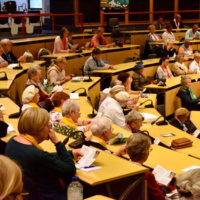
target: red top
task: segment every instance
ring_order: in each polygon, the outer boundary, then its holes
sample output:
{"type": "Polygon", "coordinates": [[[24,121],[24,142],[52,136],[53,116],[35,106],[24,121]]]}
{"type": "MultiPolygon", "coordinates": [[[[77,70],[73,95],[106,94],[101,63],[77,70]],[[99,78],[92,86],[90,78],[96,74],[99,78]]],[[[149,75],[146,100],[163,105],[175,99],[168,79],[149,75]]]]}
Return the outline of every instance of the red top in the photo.
{"type": "Polygon", "coordinates": [[[160,190],[156,181],[155,178],[154,174],[150,172],[146,172],[145,175],[145,180],[147,181],[147,185],[148,199],[151,200],[165,200],[165,197],[161,190],[160,190]]]}
{"type": "Polygon", "coordinates": [[[103,44],[100,44],[99,38],[97,34],[96,34],[92,37],[91,42],[91,48],[95,48],[99,46],[100,45],[105,45],[109,44],[103,35],[101,38],[101,43],[103,44]]]}

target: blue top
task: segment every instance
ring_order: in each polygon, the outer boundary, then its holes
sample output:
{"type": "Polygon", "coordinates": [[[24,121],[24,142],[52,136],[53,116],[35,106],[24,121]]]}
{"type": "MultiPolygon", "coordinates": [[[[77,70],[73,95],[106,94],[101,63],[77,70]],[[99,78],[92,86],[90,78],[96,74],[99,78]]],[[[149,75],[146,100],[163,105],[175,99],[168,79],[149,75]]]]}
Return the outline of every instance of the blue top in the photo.
{"type": "Polygon", "coordinates": [[[67,151],[64,145],[60,142],[55,145],[57,153],[49,153],[38,149],[32,145],[26,145],[18,142],[13,139],[14,137],[9,140],[7,144],[5,155],[17,161],[22,168],[23,174],[31,178],[34,182],[37,188],[44,198],[46,200],[53,200],[57,199],[62,200],[67,200],[66,188],[62,190],[60,183],[58,179],[63,179],[68,185],[71,181],[71,177],[75,175],[76,171],[75,165],[72,159],[73,156],[71,151],[67,151]]]}

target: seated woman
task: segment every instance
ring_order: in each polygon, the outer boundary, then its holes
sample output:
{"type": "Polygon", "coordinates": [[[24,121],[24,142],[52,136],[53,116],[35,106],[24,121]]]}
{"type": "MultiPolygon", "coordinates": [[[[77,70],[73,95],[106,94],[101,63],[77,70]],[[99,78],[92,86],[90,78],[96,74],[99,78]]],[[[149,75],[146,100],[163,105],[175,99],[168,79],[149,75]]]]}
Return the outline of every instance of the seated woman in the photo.
{"type": "MultiPolygon", "coordinates": [[[[92,138],[89,142],[90,145],[105,151],[109,153],[111,153],[107,148],[107,144],[111,138],[112,132],[112,121],[106,117],[97,117],[92,120],[91,125],[92,138]]],[[[113,153],[114,155],[121,156],[126,153],[126,146],[124,145],[122,145],[117,151],[113,153]]]]}
{"type": "Polygon", "coordinates": [[[168,66],[169,62],[169,58],[165,57],[162,57],[160,60],[160,64],[161,64],[157,69],[157,73],[158,79],[167,79],[173,77],[173,76],[168,66]]]}
{"type": "Polygon", "coordinates": [[[131,90],[131,85],[133,80],[132,79],[129,73],[125,72],[121,72],[118,76],[118,80],[119,80],[121,81],[123,86],[125,87],[125,91],[129,93],[130,94],[139,94],[142,92],[140,91],[135,91],[131,90]]]}
{"type": "Polygon", "coordinates": [[[187,56],[191,56],[193,53],[192,47],[190,45],[190,40],[189,39],[185,39],[184,44],[180,46],[179,51],[178,49],[178,54],[183,54],[187,56]]]}
{"type": "Polygon", "coordinates": [[[0,186],[1,184],[0,191],[0,199],[3,200],[22,199],[22,192],[23,186],[22,177],[22,173],[20,168],[17,164],[7,157],[2,155],[0,155],[0,169],[1,167],[0,174],[0,186]]]}
{"type": "Polygon", "coordinates": [[[38,104],[40,96],[39,94],[39,90],[37,88],[36,89],[34,85],[29,85],[31,86],[26,87],[24,91],[23,90],[22,99],[23,104],[21,109],[22,111],[28,108],[32,107],[39,108],[38,104]]]}
{"type": "Polygon", "coordinates": [[[124,127],[126,125],[125,120],[125,118],[122,107],[124,107],[126,106],[128,101],[130,97],[130,96],[127,92],[123,91],[117,93],[112,101],[112,102],[109,103],[105,109],[102,116],[104,116],[110,118],[114,124],[118,125],[116,126],[124,127]]]}
{"type": "Polygon", "coordinates": [[[60,32],[60,35],[56,37],[54,44],[54,47],[53,54],[58,53],[64,53],[75,52],[75,49],[69,49],[68,42],[68,37],[67,39],[69,32],[69,30],[67,28],[63,27],[62,28],[60,32]]]}
{"type": "Polygon", "coordinates": [[[196,53],[198,52],[194,53],[194,60],[190,63],[189,68],[189,70],[194,72],[195,74],[200,72],[200,66],[199,68],[200,62],[200,53],[196,53]]]}
{"type": "Polygon", "coordinates": [[[148,84],[146,79],[144,75],[143,76],[144,66],[141,64],[136,64],[133,69],[134,73],[132,77],[132,89],[136,91],[141,91],[145,88],[143,87],[148,84]]]}
{"type": "Polygon", "coordinates": [[[123,128],[126,129],[128,131],[133,133],[139,131],[142,125],[142,121],[143,123],[144,117],[140,113],[134,110],[130,111],[126,116],[126,126],[123,128]]]}
{"type": "Polygon", "coordinates": [[[179,129],[191,134],[193,134],[196,129],[196,128],[192,122],[191,122],[189,118],[190,118],[190,112],[185,108],[180,108],[175,111],[175,113],[174,117],[170,122],[170,124],[174,126],[179,129]]]}
{"type": "Polygon", "coordinates": [[[2,39],[1,42],[2,46],[4,50],[4,53],[2,55],[3,59],[7,61],[9,64],[12,63],[25,62],[26,58],[24,55],[19,57],[18,60],[12,52],[12,41],[8,39],[2,39]]]}
{"type": "MultiPolygon", "coordinates": [[[[9,125],[5,122],[4,123],[4,119],[2,111],[0,109],[0,131],[1,129],[0,134],[0,138],[5,137],[7,134],[7,129],[9,125]]],[[[5,150],[3,149],[2,149],[3,151],[5,150]]]]}
{"type": "Polygon", "coordinates": [[[86,131],[90,128],[89,127],[88,125],[92,122],[89,120],[78,121],[78,117],[79,118],[81,114],[80,111],[80,107],[76,101],[68,99],[68,100],[65,101],[62,107],[62,113],[63,117],[58,124],[55,125],[55,131],[64,135],[70,136],[71,137],[75,139],[79,139],[82,137],[79,132],[74,134],[75,131],[86,131]],[[82,126],[80,127],[78,128],[77,126],[82,126]],[[81,127],[83,126],[87,126],[85,127],[81,127]]]}
{"type": "Polygon", "coordinates": [[[18,123],[18,130],[20,135],[12,137],[7,144],[6,150],[5,154],[12,159],[16,160],[22,168],[23,174],[24,175],[32,179],[36,187],[41,194],[45,200],[53,200],[57,199],[62,200],[66,200],[66,189],[67,185],[71,180],[72,176],[74,176],[76,172],[76,168],[73,159],[83,155],[79,150],[67,151],[64,144],[60,142],[54,132],[50,129],[49,122],[49,115],[47,111],[41,108],[30,108],[23,111],[20,116],[18,123]],[[57,153],[49,153],[42,148],[39,144],[46,140],[49,140],[55,145],[57,153]]]}
{"type": "Polygon", "coordinates": [[[157,49],[156,51],[157,57],[168,57],[173,58],[175,57],[177,53],[175,48],[173,44],[173,40],[167,39],[164,43],[164,45],[162,45],[158,48],[157,49]]]}
{"type": "MultiPolygon", "coordinates": [[[[71,32],[69,32],[68,37],[68,43],[69,49],[73,49],[73,47],[75,44],[73,42],[73,33],[71,32]]],[[[79,47],[81,46],[79,46],[75,49],[80,49],[84,50],[86,48],[83,46],[79,47]]]]}
{"type": "Polygon", "coordinates": [[[84,68],[84,73],[85,75],[89,75],[89,72],[95,70],[105,70],[111,68],[112,70],[113,66],[114,65],[110,65],[105,63],[101,60],[101,55],[102,53],[100,49],[96,48],[92,50],[92,56],[89,57],[85,63],[84,68]]]}
{"type": "Polygon", "coordinates": [[[28,69],[27,73],[29,78],[26,83],[25,88],[31,85],[33,85],[39,90],[40,100],[39,98],[40,106],[42,107],[46,109],[48,110],[46,111],[49,111],[53,109],[53,105],[51,99],[52,101],[52,95],[53,97],[52,93],[48,94],[40,87],[41,75],[41,69],[40,71],[39,66],[32,66],[28,69]]]}
{"type": "Polygon", "coordinates": [[[54,108],[50,113],[50,118],[51,122],[55,125],[56,123],[61,122],[59,121],[63,118],[62,113],[62,107],[65,101],[65,100],[69,99],[69,95],[64,92],[58,92],[53,96],[52,100],[53,106],[54,104],[54,108]]]}
{"type": "MultiPolygon", "coordinates": [[[[126,150],[132,162],[139,165],[143,165],[143,164],[148,158],[149,154],[152,149],[151,148],[151,142],[150,138],[146,135],[142,133],[137,133],[137,132],[133,134],[128,138],[126,150]]],[[[165,197],[161,190],[160,191],[159,186],[157,182],[153,173],[149,171],[147,172],[145,172],[145,179],[147,183],[147,188],[148,200],[165,200],[165,197]]]]}
{"type": "Polygon", "coordinates": [[[3,68],[8,66],[8,62],[2,58],[2,55],[4,52],[2,45],[0,43],[0,68],[3,68]]]}
{"type": "Polygon", "coordinates": [[[175,59],[176,61],[173,66],[172,71],[176,77],[177,76],[189,74],[193,74],[195,72],[188,70],[188,69],[186,65],[184,63],[184,54],[178,54],[175,59]]]}
{"type": "Polygon", "coordinates": [[[192,169],[184,173],[179,175],[176,180],[176,187],[178,191],[180,200],[196,200],[200,199],[200,169],[192,169]]]}
{"type": "MultiPolygon", "coordinates": [[[[162,42],[163,41],[162,38],[161,40],[159,36],[155,34],[155,26],[153,25],[149,25],[148,30],[149,28],[149,33],[147,37],[147,42],[162,42]]],[[[153,45],[151,44],[149,45],[152,52],[155,52],[156,50],[159,46],[157,45],[153,45]]]]}
{"type": "Polygon", "coordinates": [[[91,48],[95,48],[100,47],[98,48],[103,47],[108,47],[117,45],[115,43],[109,44],[108,42],[103,35],[104,33],[104,28],[100,27],[98,27],[95,35],[92,37],[91,42],[91,48]]]}
{"type": "Polygon", "coordinates": [[[66,76],[65,73],[65,69],[67,62],[66,58],[64,57],[58,57],[52,64],[49,68],[47,72],[47,76],[49,84],[52,85],[61,85],[70,80],[71,80],[72,77],[74,77],[74,74],[71,74],[66,76]]]}
{"type": "Polygon", "coordinates": [[[181,100],[182,106],[183,107],[189,110],[189,111],[194,110],[200,110],[200,104],[197,104],[200,102],[200,98],[197,98],[191,89],[190,90],[191,84],[191,77],[187,76],[182,76],[181,79],[181,86],[179,91],[177,95],[181,100]]]}

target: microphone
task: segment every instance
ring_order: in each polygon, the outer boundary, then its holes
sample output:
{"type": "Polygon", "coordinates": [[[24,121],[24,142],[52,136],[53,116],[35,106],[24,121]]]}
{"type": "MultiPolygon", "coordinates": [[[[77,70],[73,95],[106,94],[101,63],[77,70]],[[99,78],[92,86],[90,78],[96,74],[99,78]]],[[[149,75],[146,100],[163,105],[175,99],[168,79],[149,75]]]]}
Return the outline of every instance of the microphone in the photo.
{"type": "Polygon", "coordinates": [[[147,100],[141,103],[140,106],[149,101],[151,101],[151,104],[145,105],[145,108],[153,108],[154,106],[153,105],[153,101],[151,99],[147,99],[147,100]]]}
{"type": "Polygon", "coordinates": [[[168,125],[168,122],[165,120],[165,117],[164,117],[162,115],[156,119],[155,121],[151,122],[151,125],[154,125],[156,123],[156,125],[160,126],[159,125],[168,125]],[[157,122],[162,116],[164,119],[163,121],[157,122]],[[157,122],[157,123],[156,122],[157,122]]]}
{"type": "Polygon", "coordinates": [[[89,79],[84,80],[83,82],[92,82],[93,80],[91,78],[91,73],[89,71],[88,74],[89,79]]]}
{"type": "Polygon", "coordinates": [[[140,57],[137,53],[135,53],[133,54],[137,56],[136,58],[134,57],[133,56],[133,60],[136,61],[136,64],[143,64],[143,62],[140,57]]]}
{"type": "Polygon", "coordinates": [[[18,66],[17,66],[12,69],[17,70],[19,70],[24,68],[22,67],[20,62],[18,62],[18,66]]]}
{"type": "Polygon", "coordinates": [[[97,113],[96,115],[94,112],[95,109],[90,97],[89,96],[87,97],[92,106],[93,109],[92,114],[88,114],[89,119],[90,118],[92,118],[96,117],[97,113]]]}
{"type": "Polygon", "coordinates": [[[75,90],[70,93],[75,93],[77,91],[81,89],[85,90],[84,91],[83,93],[79,93],[79,96],[87,96],[86,89],[84,88],[79,88],[75,90]]]}
{"type": "MultiPolygon", "coordinates": [[[[73,134],[77,133],[81,133],[82,137],[82,139],[81,140],[77,140],[69,144],[69,147],[74,148],[74,149],[81,148],[85,141],[85,136],[83,132],[81,131],[77,131],[73,132],[73,134]]],[[[65,145],[67,144],[69,140],[69,135],[63,142],[64,146],[65,145]]]]}
{"type": "Polygon", "coordinates": [[[3,71],[1,72],[0,73],[4,73],[4,77],[1,77],[0,80],[8,80],[6,72],[3,71]]]}

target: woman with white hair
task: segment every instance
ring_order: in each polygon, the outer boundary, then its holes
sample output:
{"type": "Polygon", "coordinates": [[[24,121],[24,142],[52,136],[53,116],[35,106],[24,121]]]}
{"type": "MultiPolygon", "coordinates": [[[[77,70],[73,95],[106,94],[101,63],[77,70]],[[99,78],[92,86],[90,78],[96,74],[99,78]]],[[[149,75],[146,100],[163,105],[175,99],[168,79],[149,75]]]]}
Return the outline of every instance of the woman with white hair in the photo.
{"type": "Polygon", "coordinates": [[[180,46],[179,51],[178,49],[178,54],[183,54],[187,56],[191,56],[193,53],[192,47],[190,45],[190,40],[189,39],[185,39],[184,42],[184,44],[180,46]]]}
{"type": "MultiPolygon", "coordinates": [[[[133,162],[139,165],[143,165],[143,164],[148,158],[149,154],[152,150],[151,145],[151,139],[146,135],[143,133],[137,132],[133,134],[128,138],[126,150],[132,162],[133,162]]],[[[147,188],[148,200],[165,200],[165,197],[161,190],[160,190],[157,182],[156,182],[154,174],[151,172],[149,171],[145,173],[145,179],[147,183],[147,188]]]]}
{"type": "Polygon", "coordinates": [[[22,199],[22,195],[24,195],[22,192],[23,186],[22,177],[22,173],[20,168],[17,164],[7,157],[2,155],[0,155],[0,196],[0,200],[20,200],[22,199]]]}
{"type": "Polygon", "coordinates": [[[199,68],[200,60],[200,53],[196,53],[194,54],[194,58],[193,63],[192,61],[189,67],[189,70],[194,72],[195,73],[199,73],[200,71],[200,66],[199,68]]]}
{"type": "Polygon", "coordinates": [[[119,92],[114,96],[114,97],[113,101],[109,104],[108,104],[103,113],[103,116],[110,118],[115,125],[122,127],[126,125],[125,120],[125,118],[122,107],[124,107],[126,106],[128,101],[130,97],[130,96],[127,92],[123,91],[119,92]]]}
{"type": "Polygon", "coordinates": [[[8,39],[2,39],[1,42],[2,46],[4,50],[4,53],[2,55],[3,59],[7,61],[9,64],[12,63],[25,62],[26,58],[24,55],[17,59],[15,55],[12,52],[12,41],[8,39]]]}
{"type": "Polygon", "coordinates": [[[188,172],[182,174],[177,177],[176,182],[176,186],[179,194],[180,200],[199,200],[200,198],[200,169],[194,169],[187,171],[188,172]]]}
{"type": "MultiPolygon", "coordinates": [[[[112,122],[109,118],[105,117],[97,117],[93,119],[91,123],[91,128],[90,126],[92,133],[92,139],[89,144],[91,144],[90,145],[105,151],[109,153],[111,153],[107,148],[107,144],[111,138],[112,132],[112,122]]],[[[126,147],[124,144],[119,150],[114,153],[114,155],[120,156],[126,153],[125,149],[126,147]]]]}
{"type": "Polygon", "coordinates": [[[39,90],[32,85],[31,85],[27,87],[24,91],[22,95],[22,100],[23,104],[21,109],[22,111],[28,108],[32,107],[39,108],[38,104],[40,96],[39,94],[39,90]]]}
{"type": "Polygon", "coordinates": [[[176,62],[174,64],[172,70],[175,76],[177,76],[189,74],[194,74],[194,72],[190,70],[189,71],[187,67],[184,63],[184,54],[178,54],[175,59],[176,62]]]}
{"type": "Polygon", "coordinates": [[[79,139],[82,138],[80,134],[81,133],[73,133],[80,130],[81,131],[85,131],[89,129],[89,126],[88,126],[91,122],[90,120],[86,120],[80,121],[78,120],[81,114],[79,105],[76,101],[68,99],[69,100],[66,100],[62,106],[62,113],[63,117],[58,124],[55,125],[55,131],[64,135],[66,135],[75,139],[79,139]],[[78,126],[82,126],[80,128],[76,127],[78,126]],[[84,127],[85,126],[87,127],[84,127]]]}
{"type": "Polygon", "coordinates": [[[181,99],[182,107],[183,107],[189,110],[189,111],[194,110],[200,110],[200,105],[198,103],[200,102],[200,98],[197,98],[193,91],[190,89],[191,85],[191,77],[187,76],[182,76],[181,79],[181,85],[180,89],[177,94],[177,96],[181,99]]]}
{"type": "Polygon", "coordinates": [[[130,111],[126,117],[126,126],[123,128],[130,132],[135,133],[133,132],[139,131],[142,125],[142,123],[144,119],[143,115],[138,112],[138,111],[133,110],[131,111],[130,111]]]}

